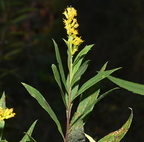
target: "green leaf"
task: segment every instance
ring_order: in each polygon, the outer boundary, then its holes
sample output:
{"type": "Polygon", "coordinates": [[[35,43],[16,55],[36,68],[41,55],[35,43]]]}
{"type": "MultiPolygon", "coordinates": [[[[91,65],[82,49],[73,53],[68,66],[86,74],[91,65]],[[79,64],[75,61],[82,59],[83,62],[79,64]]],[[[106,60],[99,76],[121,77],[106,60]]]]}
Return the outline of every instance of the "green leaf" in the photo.
{"type": "Polygon", "coordinates": [[[12,21],[13,24],[17,23],[32,17],[32,15],[28,14],[24,14],[18,17],[13,20],[12,21]]]}
{"type": "Polygon", "coordinates": [[[121,79],[111,76],[109,76],[108,79],[112,81],[112,82],[125,89],[132,92],[140,95],[144,95],[144,85],[132,82],[121,79]]]}
{"type": "Polygon", "coordinates": [[[57,43],[53,40],[54,45],[55,49],[56,57],[59,69],[62,81],[67,91],[66,82],[65,75],[63,67],[61,58],[60,54],[57,43]]]}
{"type": "Polygon", "coordinates": [[[21,49],[16,49],[14,50],[13,50],[5,54],[3,58],[6,60],[11,60],[11,59],[15,58],[16,55],[21,52],[21,49]]]}
{"type": "MultiPolygon", "coordinates": [[[[106,96],[108,94],[114,90],[118,88],[118,87],[112,89],[106,92],[98,97],[100,92],[100,82],[97,83],[92,87],[84,92],[85,93],[81,95],[79,104],[77,108],[77,110],[72,118],[71,125],[74,125],[77,121],[82,120],[83,122],[84,125],[90,113],[93,109],[96,103],[106,96]]],[[[106,64],[101,68],[100,72],[103,72],[105,70],[106,66],[106,64]]]]}
{"type": "Polygon", "coordinates": [[[83,93],[84,91],[93,86],[93,85],[107,77],[114,72],[119,69],[121,68],[117,68],[115,69],[114,69],[106,71],[99,72],[99,73],[90,79],[82,85],[77,94],[76,96],[75,94],[75,98],[79,95],[83,93]]]}
{"type": "Polygon", "coordinates": [[[30,138],[34,128],[37,122],[37,120],[34,122],[33,123],[28,130],[20,142],[35,142],[30,139],[32,138],[30,138]]]}
{"type": "Polygon", "coordinates": [[[85,133],[85,137],[90,141],[88,142],[96,142],[92,137],[85,133]]]}
{"type": "MultiPolygon", "coordinates": [[[[9,47],[12,48],[18,47],[16,48],[18,48],[23,46],[23,42],[19,41],[11,43],[9,47]]],[[[20,49],[21,51],[23,50],[21,49],[20,49]]],[[[16,33],[16,32],[15,31],[15,33],[16,33]]],[[[11,34],[11,33],[10,32],[10,34],[11,34]]]]}
{"type": "Polygon", "coordinates": [[[73,77],[71,84],[72,85],[74,85],[80,78],[84,73],[86,70],[88,66],[89,60],[88,60],[84,62],[76,72],[73,77]]]}
{"type": "Polygon", "coordinates": [[[111,89],[104,93],[100,95],[98,99],[97,98],[97,102],[98,102],[106,96],[111,92],[117,89],[118,89],[120,88],[116,87],[112,89],[111,89]]]}
{"type": "Polygon", "coordinates": [[[39,91],[27,84],[23,83],[22,83],[26,89],[30,94],[30,95],[36,99],[41,106],[45,109],[56,124],[60,133],[64,140],[64,136],[62,130],[61,125],[56,115],[48,103],[39,91]]]}
{"type": "Polygon", "coordinates": [[[118,130],[111,133],[107,135],[98,141],[99,142],[120,142],[120,141],[124,136],[127,132],[130,127],[130,126],[132,122],[133,116],[133,112],[131,108],[129,109],[131,109],[131,113],[129,118],[125,124],[118,130]]]}
{"type": "Polygon", "coordinates": [[[34,12],[38,10],[37,8],[25,8],[23,9],[19,9],[19,11],[15,14],[19,15],[17,14],[21,14],[29,12],[34,12]]]}
{"type": "MultiPolygon", "coordinates": [[[[74,121],[75,119],[74,118],[77,117],[76,118],[81,117],[79,118],[83,117],[82,118],[88,114],[92,111],[96,103],[104,97],[109,93],[114,90],[118,88],[117,87],[108,91],[100,96],[98,99],[98,97],[100,89],[100,83],[96,83],[93,87],[94,88],[88,89],[83,95],[82,93],[81,97],[77,110],[76,115],[72,120],[74,121]],[[77,115],[78,113],[78,117],[77,115]]],[[[104,71],[106,67],[107,63],[101,68],[100,72],[104,71]]],[[[77,77],[78,79],[78,76],[77,77]]]]}
{"type": "Polygon", "coordinates": [[[105,71],[108,63],[107,61],[102,67],[99,72],[105,71]]]}
{"type": "Polygon", "coordinates": [[[6,140],[0,140],[0,142],[9,142],[6,140]]]}
{"type": "Polygon", "coordinates": [[[52,70],[56,81],[60,89],[62,89],[62,87],[59,73],[57,68],[56,65],[52,64],[52,70]]]}
{"type": "MultiPolygon", "coordinates": [[[[36,142],[36,140],[26,133],[24,134],[30,139],[27,141],[24,142],[36,142]]],[[[24,141],[19,141],[22,142],[24,141]]]]}
{"type": "MultiPolygon", "coordinates": [[[[117,88],[117,87],[110,90],[101,95],[100,96],[101,97],[97,97],[99,96],[100,89],[100,82],[98,81],[93,87],[87,90],[81,96],[79,104],[77,108],[77,110],[74,115],[71,121],[71,126],[75,124],[77,121],[82,120],[84,125],[90,113],[93,109],[96,103],[106,96],[108,94],[114,90],[119,88],[117,88]]],[[[104,71],[103,72],[101,68],[101,71],[98,73],[103,73],[104,71]]],[[[103,66],[102,68],[104,69],[103,66]]]]}
{"type": "MultiPolygon", "coordinates": [[[[5,94],[4,91],[0,99],[0,107],[4,109],[6,109],[6,101],[5,97],[6,99],[5,94]]],[[[0,122],[0,140],[2,140],[3,132],[5,124],[5,121],[3,120],[1,121],[0,122]]]]}
{"type": "Polygon", "coordinates": [[[74,98],[78,91],[79,87],[79,82],[80,78],[77,79],[79,79],[77,83],[76,81],[76,83],[72,89],[71,98],[72,102],[74,99],[74,98]]]}
{"type": "Polygon", "coordinates": [[[84,47],[77,55],[74,60],[73,67],[74,65],[73,72],[74,74],[79,68],[85,56],[90,50],[93,46],[94,45],[88,45],[84,47]]]}
{"type": "Polygon", "coordinates": [[[56,65],[53,64],[52,66],[52,70],[54,75],[54,77],[60,89],[63,101],[66,107],[66,103],[64,93],[63,91],[61,82],[59,73],[56,65]]]}
{"type": "Polygon", "coordinates": [[[1,108],[6,109],[6,98],[5,93],[4,91],[0,99],[0,107],[3,107],[1,108]]]}
{"type": "Polygon", "coordinates": [[[72,118],[71,123],[71,127],[73,124],[74,126],[76,122],[77,124],[77,121],[81,120],[83,121],[83,125],[85,124],[89,114],[93,109],[97,101],[97,97],[98,97],[100,91],[99,86],[100,88],[99,84],[100,83],[96,84],[93,88],[88,90],[83,94],[81,95],[79,104],[78,105],[77,109],[72,118]]]}

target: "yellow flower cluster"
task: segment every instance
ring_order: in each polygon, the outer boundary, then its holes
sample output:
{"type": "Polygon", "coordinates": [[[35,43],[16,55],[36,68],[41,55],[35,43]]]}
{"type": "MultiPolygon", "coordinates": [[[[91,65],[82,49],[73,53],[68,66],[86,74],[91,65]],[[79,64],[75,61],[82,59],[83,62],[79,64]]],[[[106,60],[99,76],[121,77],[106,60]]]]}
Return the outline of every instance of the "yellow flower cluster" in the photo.
{"type": "Polygon", "coordinates": [[[0,107],[0,121],[5,120],[3,119],[8,119],[13,117],[17,114],[13,113],[13,108],[9,109],[8,108],[4,109],[0,107]]]}
{"type": "Polygon", "coordinates": [[[67,32],[68,36],[68,41],[74,45],[73,49],[72,50],[72,55],[78,50],[78,46],[84,41],[80,38],[82,37],[78,37],[78,31],[77,29],[79,25],[77,22],[77,19],[74,17],[77,16],[77,11],[72,7],[67,7],[65,11],[62,13],[65,15],[66,19],[63,20],[64,24],[65,24],[65,28],[67,32]]]}

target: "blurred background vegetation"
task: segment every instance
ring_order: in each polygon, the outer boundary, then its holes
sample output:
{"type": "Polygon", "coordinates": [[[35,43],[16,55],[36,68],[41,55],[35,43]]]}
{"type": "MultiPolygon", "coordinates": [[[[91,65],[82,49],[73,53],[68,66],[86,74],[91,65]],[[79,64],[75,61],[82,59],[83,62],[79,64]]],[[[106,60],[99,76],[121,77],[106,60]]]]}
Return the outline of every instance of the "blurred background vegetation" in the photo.
{"type": "MultiPolygon", "coordinates": [[[[92,59],[87,73],[84,77],[84,80],[94,75],[106,61],[109,61],[108,69],[119,67],[123,67],[124,68],[113,75],[128,80],[144,84],[144,9],[144,0],[90,0],[89,1],[85,0],[0,0],[0,94],[5,91],[7,95],[7,101],[8,107],[14,107],[17,114],[15,118],[8,120],[5,130],[5,137],[11,142],[18,142],[33,121],[37,119],[39,120],[33,136],[39,142],[46,142],[47,140],[51,142],[61,141],[60,136],[57,132],[56,126],[46,113],[26,91],[20,83],[23,82],[30,84],[39,90],[45,97],[58,115],[60,121],[64,124],[65,120],[64,107],[62,104],[58,88],[53,77],[51,69],[51,64],[56,63],[55,59],[55,55],[51,38],[54,38],[58,44],[65,64],[66,60],[66,47],[61,38],[66,38],[66,33],[63,27],[62,14],[67,5],[73,5],[78,11],[79,33],[85,41],[80,48],[81,48],[86,44],[96,44],[90,52],[88,58],[92,59]]],[[[122,89],[112,93],[98,104],[96,106],[86,126],[86,132],[95,138],[98,139],[110,132],[119,128],[127,119],[130,113],[127,107],[132,107],[134,110],[134,119],[130,130],[123,140],[123,142],[138,142],[143,140],[144,124],[144,97],[129,92],[122,89]]],[[[115,86],[105,79],[102,89],[105,91],[115,86]]]]}

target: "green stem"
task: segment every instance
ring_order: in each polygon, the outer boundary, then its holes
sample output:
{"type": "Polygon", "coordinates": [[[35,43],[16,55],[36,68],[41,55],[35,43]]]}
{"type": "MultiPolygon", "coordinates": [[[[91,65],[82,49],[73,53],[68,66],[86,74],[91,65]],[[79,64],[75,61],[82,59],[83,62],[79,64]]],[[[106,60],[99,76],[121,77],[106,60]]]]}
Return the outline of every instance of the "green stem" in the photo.
{"type": "MultiPolygon", "coordinates": [[[[68,61],[69,66],[68,64],[69,70],[69,84],[68,99],[68,106],[66,110],[66,116],[67,120],[66,125],[66,132],[65,141],[63,142],[68,142],[70,131],[70,122],[71,114],[72,104],[73,104],[71,99],[72,89],[71,83],[73,76],[73,57],[70,50],[67,52],[69,52],[68,57],[69,55],[68,59],[69,57],[69,63],[68,61]]],[[[70,47],[71,50],[72,45],[68,46],[70,47]]]]}
{"type": "Polygon", "coordinates": [[[0,122],[0,142],[2,139],[3,133],[4,125],[5,127],[5,122],[6,121],[2,120],[0,122]]]}

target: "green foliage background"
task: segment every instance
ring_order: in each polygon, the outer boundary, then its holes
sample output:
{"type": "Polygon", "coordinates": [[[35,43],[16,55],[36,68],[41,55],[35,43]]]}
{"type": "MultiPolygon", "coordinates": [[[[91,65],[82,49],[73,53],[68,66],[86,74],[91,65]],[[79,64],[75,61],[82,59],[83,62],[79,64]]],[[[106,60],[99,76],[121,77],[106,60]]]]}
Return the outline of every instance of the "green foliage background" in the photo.
{"type": "MultiPolygon", "coordinates": [[[[62,38],[66,36],[62,21],[62,13],[67,5],[73,5],[78,11],[78,18],[80,26],[79,28],[80,34],[85,41],[85,44],[89,44],[94,43],[95,45],[89,54],[91,61],[89,69],[90,71],[85,75],[84,80],[94,75],[106,61],[109,61],[109,69],[117,67],[123,67],[123,69],[114,74],[115,76],[132,81],[144,84],[144,39],[144,23],[143,19],[144,15],[143,6],[144,4],[142,0],[126,0],[100,0],[102,1],[94,0],[78,0],[80,1],[74,0],[24,0],[1,0],[0,7],[0,92],[6,91],[8,103],[10,107],[14,106],[17,116],[12,119],[7,121],[6,134],[6,138],[12,141],[18,141],[21,137],[22,133],[26,131],[29,126],[34,120],[39,119],[34,134],[36,141],[45,142],[47,138],[51,141],[55,141],[59,140],[60,135],[55,134],[56,127],[50,118],[46,114],[28,94],[19,82],[24,82],[30,84],[40,91],[54,108],[62,123],[64,119],[63,105],[61,103],[59,92],[51,71],[51,64],[55,62],[54,48],[52,44],[52,37],[59,44],[60,50],[65,62],[65,47],[62,38]]],[[[116,129],[127,119],[128,107],[132,107],[134,111],[134,120],[130,130],[123,141],[131,142],[142,141],[142,137],[144,129],[143,112],[144,114],[144,98],[138,95],[135,95],[121,89],[114,92],[96,106],[95,110],[91,116],[86,128],[87,132],[91,134],[94,138],[99,138],[116,129]]],[[[106,79],[103,89],[105,91],[111,88],[113,85],[108,83],[106,79]]]]}

